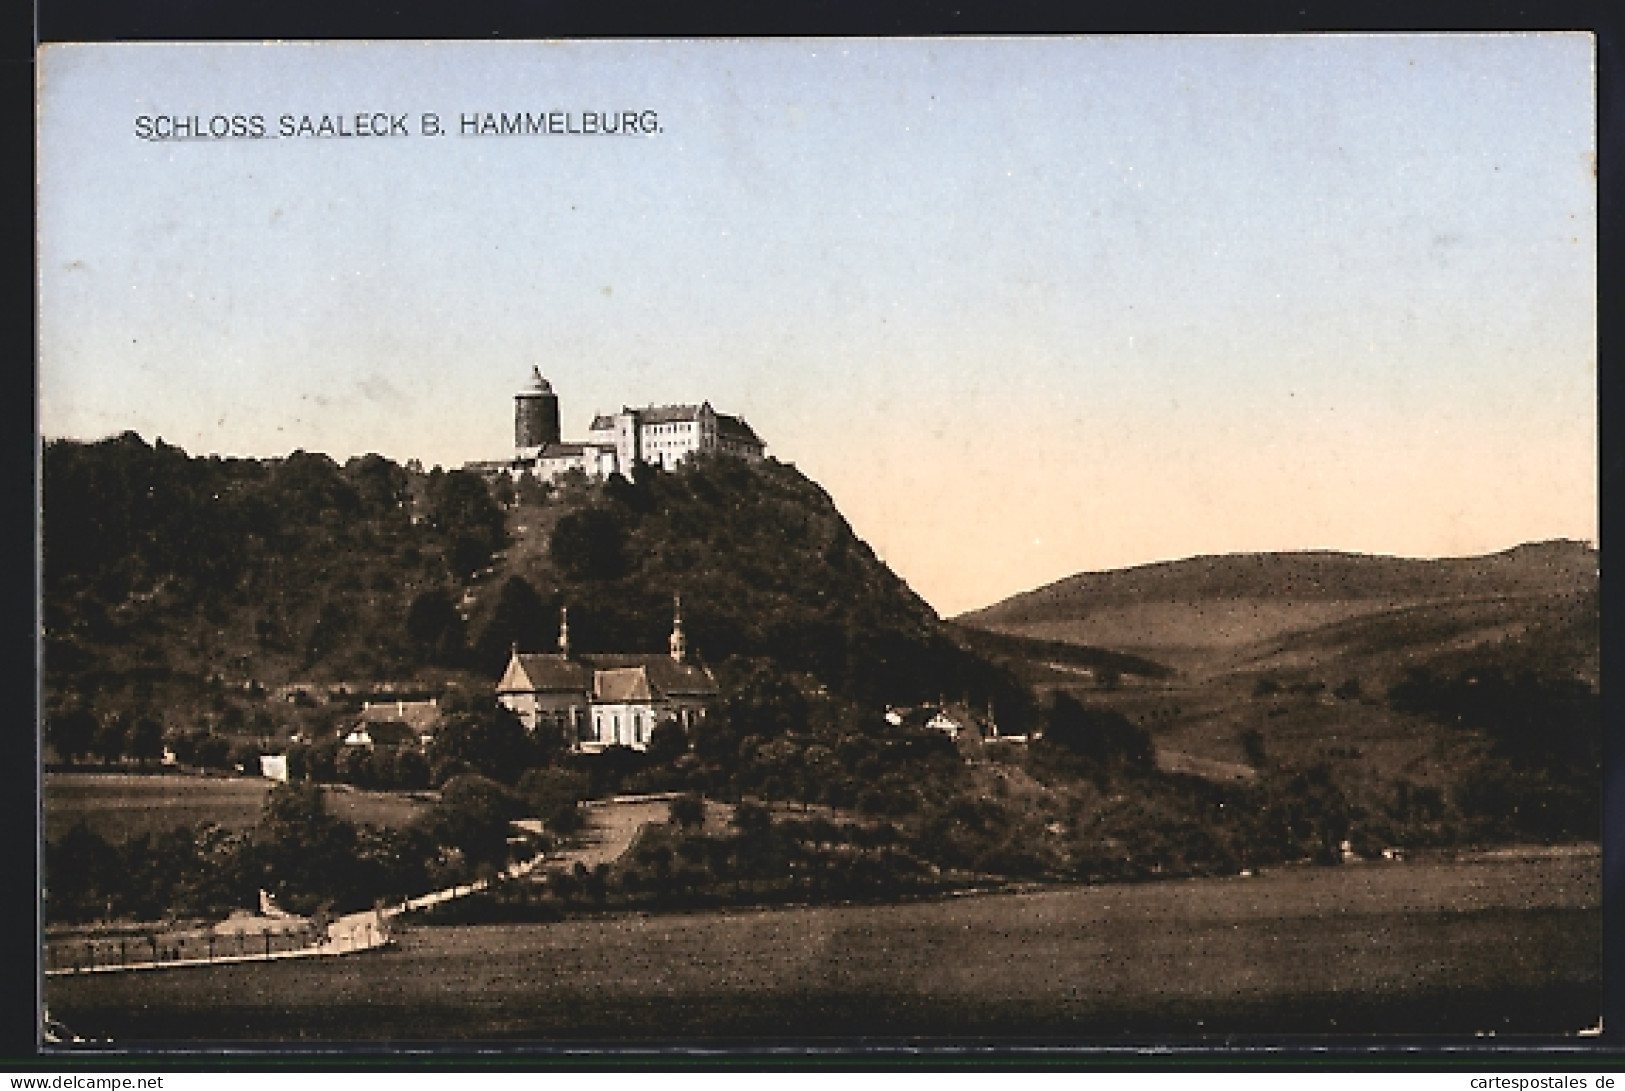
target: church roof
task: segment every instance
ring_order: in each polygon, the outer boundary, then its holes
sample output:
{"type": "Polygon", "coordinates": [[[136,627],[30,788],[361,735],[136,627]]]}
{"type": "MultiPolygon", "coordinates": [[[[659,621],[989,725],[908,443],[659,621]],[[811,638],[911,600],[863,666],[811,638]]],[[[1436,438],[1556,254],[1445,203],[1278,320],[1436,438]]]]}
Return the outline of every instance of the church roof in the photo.
{"type": "Polygon", "coordinates": [[[717,693],[717,684],[709,669],[703,665],[688,663],[679,663],[666,654],[589,654],[581,657],[599,672],[637,668],[644,671],[657,696],[661,695],[710,697],[717,693]]]}
{"type": "Polygon", "coordinates": [[[566,658],[555,653],[514,653],[497,688],[497,693],[544,692],[565,692],[586,693],[590,682],[589,668],[578,660],[566,658]]]}
{"type": "Polygon", "coordinates": [[[646,666],[595,670],[594,675],[593,700],[617,703],[654,700],[656,695],[651,685],[646,666]]]}
{"type": "Polygon", "coordinates": [[[497,688],[497,693],[592,693],[595,700],[657,700],[669,696],[709,698],[718,693],[715,678],[705,665],[678,662],[663,654],[581,654],[566,658],[555,653],[514,653],[497,688]],[[637,692],[639,697],[601,696],[604,692],[619,694],[637,692]]]}

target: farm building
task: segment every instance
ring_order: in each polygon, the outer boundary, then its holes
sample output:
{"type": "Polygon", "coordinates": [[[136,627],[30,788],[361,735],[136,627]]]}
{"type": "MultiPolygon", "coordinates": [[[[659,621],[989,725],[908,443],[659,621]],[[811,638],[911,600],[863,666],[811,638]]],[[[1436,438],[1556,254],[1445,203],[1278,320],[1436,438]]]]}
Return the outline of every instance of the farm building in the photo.
{"type": "Polygon", "coordinates": [[[436,699],[422,701],[366,702],[352,729],[343,739],[346,746],[404,748],[421,748],[427,746],[440,722],[441,712],[436,699]]]}

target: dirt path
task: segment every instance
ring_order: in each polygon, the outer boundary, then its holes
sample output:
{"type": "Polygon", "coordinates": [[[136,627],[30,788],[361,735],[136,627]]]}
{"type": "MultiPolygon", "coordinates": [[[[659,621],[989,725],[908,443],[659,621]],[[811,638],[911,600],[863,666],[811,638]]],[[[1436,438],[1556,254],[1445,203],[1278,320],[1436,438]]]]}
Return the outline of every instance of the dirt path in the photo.
{"type": "Polygon", "coordinates": [[[545,865],[549,870],[560,868],[572,869],[578,862],[590,869],[600,864],[612,863],[625,853],[645,824],[664,824],[668,819],[671,801],[663,799],[624,801],[613,800],[588,802],[583,809],[587,825],[566,845],[548,855],[545,865]]]}

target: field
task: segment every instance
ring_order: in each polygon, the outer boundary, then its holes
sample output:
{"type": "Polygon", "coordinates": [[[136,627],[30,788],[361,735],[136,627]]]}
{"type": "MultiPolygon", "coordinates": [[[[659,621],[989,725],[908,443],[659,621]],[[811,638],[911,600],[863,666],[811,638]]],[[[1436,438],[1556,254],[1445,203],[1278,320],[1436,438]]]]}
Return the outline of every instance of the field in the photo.
{"type": "Polygon", "coordinates": [[[987,1038],[1071,1042],[1153,1035],[1469,1035],[1474,1033],[1568,1035],[1596,1024],[1601,998],[1600,858],[1594,848],[1565,855],[1532,853],[1461,861],[1286,869],[1250,878],[1068,888],[879,907],[808,908],[568,921],[559,924],[410,929],[390,951],[306,963],[50,979],[46,994],[51,1013],[81,1034],[133,1042],[526,1040],[627,1042],[664,1039],[987,1038]]]}
{"type": "MultiPolygon", "coordinates": [[[[210,821],[228,829],[248,829],[257,822],[272,782],[259,778],[225,778],[176,775],[138,775],[87,773],[49,773],[44,780],[45,830],[47,840],[55,840],[82,820],[91,830],[112,841],[123,841],[144,834],[165,832],[177,826],[210,821]]],[[[402,826],[427,807],[426,803],[390,794],[339,788],[327,792],[330,812],[351,822],[381,826],[402,826]]]]}

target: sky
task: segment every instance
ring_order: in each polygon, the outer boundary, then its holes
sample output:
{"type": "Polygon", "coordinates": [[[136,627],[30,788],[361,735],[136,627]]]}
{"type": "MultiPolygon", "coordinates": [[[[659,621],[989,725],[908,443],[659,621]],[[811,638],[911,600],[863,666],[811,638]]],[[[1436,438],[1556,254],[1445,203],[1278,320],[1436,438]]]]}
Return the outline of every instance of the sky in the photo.
{"type": "Polygon", "coordinates": [[[43,437],[93,439],[130,430],[203,454],[370,453],[448,467],[512,454],[514,395],[538,366],[559,394],[565,439],[584,439],[593,414],[631,405],[704,402],[746,418],[776,456],[816,480],[881,557],[945,617],[1072,574],[1206,553],[1327,548],[1411,556],[1466,556],[1551,537],[1597,540],[1594,43],[1588,34],[878,40],[46,45],[39,82],[39,421],[43,437]],[[167,140],[177,117],[249,131],[260,117],[266,138],[167,140]],[[297,136],[300,121],[357,116],[390,136],[297,136]],[[529,114],[544,132],[463,136],[488,113],[529,114]],[[545,112],[569,128],[633,111],[635,133],[549,133],[545,112]]]}

